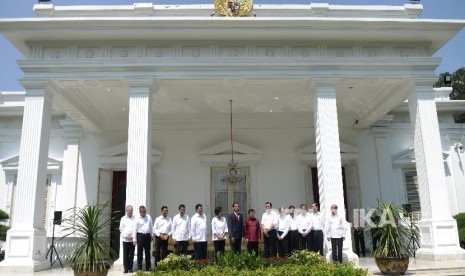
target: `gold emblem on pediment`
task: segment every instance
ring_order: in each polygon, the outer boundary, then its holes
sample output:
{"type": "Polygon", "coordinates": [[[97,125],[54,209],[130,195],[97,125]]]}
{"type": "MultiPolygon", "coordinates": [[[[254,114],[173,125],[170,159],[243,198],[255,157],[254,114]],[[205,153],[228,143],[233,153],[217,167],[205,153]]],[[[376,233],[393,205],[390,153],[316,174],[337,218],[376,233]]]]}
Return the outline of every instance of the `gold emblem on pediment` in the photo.
{"type": "Polygon", "coordinates": [[[214,0],[214,2],[215,10],[220,14],[224,16],[233,17],[242,16],[246,16],[249,14],[253,7],[253,0],[214,0]]]}

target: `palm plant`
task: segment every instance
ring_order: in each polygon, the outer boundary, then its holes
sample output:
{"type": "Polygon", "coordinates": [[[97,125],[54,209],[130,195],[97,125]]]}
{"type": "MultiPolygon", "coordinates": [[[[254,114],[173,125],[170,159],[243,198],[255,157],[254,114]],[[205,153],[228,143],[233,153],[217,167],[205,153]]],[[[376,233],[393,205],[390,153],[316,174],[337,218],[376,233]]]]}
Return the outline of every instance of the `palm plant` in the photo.
{"type": "Polygon", "coordinates": [[[382,214],[380,225],[372,230],[372,236],[376,235],[380,237],[377,247],[373,255],[376,258],[382,258],[393,257],[399,259],[414,255],[416,242],[417,244],[420,237],[418,226],[414,217],[402,207],[398,207],[390,203],[385,203],[378,201],[378,212],[382,214]]]}
{"type": "Polygon", "coordinates": [[[110,206],[107,202],[103,204],[96,204],[88,205],[83,208],[73,208],[71,214],[63,220],[63,230],[66,234],[64,237],[72,236],[78,238],[77,242],[73,246],[73,250],[67,259],[69,267],[76,272],[92,271],[97,272],[107,271],[112,262],[117,258],[117,254],[109,245],[108,241],[103,238],[108,236],[113,218],[104,216],[104,210],[110,206]]]}

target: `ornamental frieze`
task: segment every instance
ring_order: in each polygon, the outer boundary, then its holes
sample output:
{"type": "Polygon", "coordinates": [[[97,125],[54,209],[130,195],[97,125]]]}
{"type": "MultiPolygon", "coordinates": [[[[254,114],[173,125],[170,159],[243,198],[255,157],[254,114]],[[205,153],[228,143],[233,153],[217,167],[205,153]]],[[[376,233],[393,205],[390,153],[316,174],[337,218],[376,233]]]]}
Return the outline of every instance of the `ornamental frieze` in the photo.
{"type": "Polygon", "coordinates": [[[265,58],[271,59],[284,57],[303,58],[316,58],[320,57],[341,58],[347,58],[360,57],[369,58],[392,57],[402,58],[417,57],[423,57],[427,56],[423,48],[417,47],[364,46],[338,46],[316,45],[298,45],[294,46],[290,45],[274,46],[252,45],[232,46],[210,45],[192,46],[188,45],[146,46],[142,45],[136,46],[112,46],[104,45],[102,46],[80,46],[58,47],[35,47],[32,52],[30,59],[53,60],[63,60],[78,59],[82,60],[103,59],[113,59],[117,60],[132,59],[139,59],[143,60],[150,59],[176,59],[185,58],[189,59],[216,58],[228,58],[230,59],[248,57],[265,58]]]}

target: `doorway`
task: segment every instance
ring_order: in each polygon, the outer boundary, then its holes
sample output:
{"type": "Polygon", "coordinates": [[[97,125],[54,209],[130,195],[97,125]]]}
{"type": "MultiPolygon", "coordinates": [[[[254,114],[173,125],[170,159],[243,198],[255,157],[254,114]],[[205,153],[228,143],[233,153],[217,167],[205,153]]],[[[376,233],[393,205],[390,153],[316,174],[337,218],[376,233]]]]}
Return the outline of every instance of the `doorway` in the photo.
{"type": "Polygon", "coordinates": [[[119,225],[121,217],[125,215],[126,190],[126,171],[113,171],[112,193],[111,208],[112,214],[117,217],[114,221],[111,230],[110,245],[119,255],[120,243],[120,236],[119,225]]]}
{"type": "MultiPolygon", "coordinates": [[[[312,167],[311,169],[312,189],[313,201],[319,204],[320,206],[320,201],[318,181],[318,171],[316,167],[312,167]]],[[[348,205],[346,187],[345,169],[346,168],[342,167],[342,174],[343,190],[344,204],[344,208],[346,213],[346,217],[347,219],[349,214],[348,211],[348,205]]]]}

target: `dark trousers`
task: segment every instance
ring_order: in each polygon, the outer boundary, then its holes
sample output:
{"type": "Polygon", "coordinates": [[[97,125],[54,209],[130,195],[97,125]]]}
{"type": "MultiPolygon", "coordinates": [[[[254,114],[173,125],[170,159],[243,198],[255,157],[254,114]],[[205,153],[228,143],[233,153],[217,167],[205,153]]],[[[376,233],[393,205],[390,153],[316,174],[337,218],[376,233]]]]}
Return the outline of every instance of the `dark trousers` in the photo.
{"type": "MultiPolygon", "coordinates": [[[[288,235],[282,239],[283,240],[277,239],[278,252],[279,256],[279,257],[283,257],[287,256],[288,252],[288,235]]],[[[284,233],[282,231],[278,231],[278,235],[280,236],[284,233]]]]}
{"type": "Polygon", "coordinates": [[[342,252],[343,242],[343,238],[331,238],[332,256],[333,261],[338,261],[336,262],[342,263],[342,252]]]}
{"type": "Polygon", "coordinates": [[[235,253],[239,253],[239,254],[241,253],[241,249],[242,237],[239,237],[234,239],[234,243],[231,242],[231,240],[230,239],[231,250],[231,251],[235,253]]]}
{"type": "Polygon", "coordinates": [[[123,261],[124,271],[126,271],[133,270],[133,266],[134,258],[135,247],[133,244],[133,242],[123,242],[123,261]]]}
{"type": "Polygon", "coordinates": [[[157,237],[155,239],[155,265],[161,260],[165,258],[168,254],[168,240],[162,240],[161,238],[157,237]]]}
{"type": "Polygon", "coordinates": [[[204,242],[195,242],[194,245],[194,259],[197,260],[203,259],[207,259],[207,243],[206,241],[204,242]]]}
{"type": "Polygon", "coordinates": [[[364,258],[365,256],[365,247],[364,232],[365,231],[361,230],[354,229],[354,238],[355,248],[355,252],[359,257],[361,252],[364,258]]]}
{"type": "Polygon", "coordinates": [[[150,253],[151,241],[151,234],[145,234],[137,233],[137,259],[138,269],[142,271],[142,267],[143,251],[145,254],[145,263],[146,271],[150,271],[151,269],[151,257],[150,253]]]}
{"type": "Polygon", "coordinates": [[[310,232],[304,237],[302,233],[301,235],[299,232],[300,242],[300,247],[299,245],[300,250],[304,250],[306,249],[310,251],[311,250],[310,233],[310,232]]]}
{"type": "Polygon", "coordinates": [[[311,250],[318,253],[322,256],[323,256],[323,231],[321,230],[311,230],[310,233],[310,238],[311,250]]]}
{"type": "Polygon", "coordinates": [[[268,232],[268,236],[264,235],[263,234],[264,242],[264,256],[265,258],[272,257],[276,257],[277,255],[277,238],[276,229],[274,229],[268,232]]]}
{"type": "Polygon", "coordinates": [[[249,241],[247,244],[247,252],[250,254],[252,254],[253,251],[255,254],[256,255],[258,255],[258,250],[259,242],[257,241],[252,241],[254,242],[249,241]]]}
{"type": "Polygon", "coordinates": [[[225,252],[225,240],[215,240],[214,242],[213,240],[214,246],[215,260],[220,252],[221,255],[222,254],[225,252]]]}
{"type": "Polygon", "coordinates": [[[183,254],[183,255],[187,254],[188,242],[189,241],[176,241],[175,248],[175,253],[178,255],[183,254]]]}
{"type": "Polygon", "coordinates": [[[299,234],[297,230],[291,230],[287,233],[289,234],[286,236],[288,239],[288,250],[289,256],[293,251],[298,250],[299,250],[299,234]]]}

